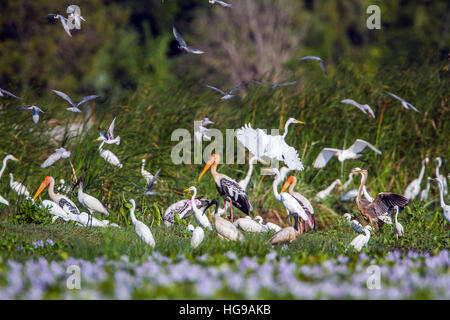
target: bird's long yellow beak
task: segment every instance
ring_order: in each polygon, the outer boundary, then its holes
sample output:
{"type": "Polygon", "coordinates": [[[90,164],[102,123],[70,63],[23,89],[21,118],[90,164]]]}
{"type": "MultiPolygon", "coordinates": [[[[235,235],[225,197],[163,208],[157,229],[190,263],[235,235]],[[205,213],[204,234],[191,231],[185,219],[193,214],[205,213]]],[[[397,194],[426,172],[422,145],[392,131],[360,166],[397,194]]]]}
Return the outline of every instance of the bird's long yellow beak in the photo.
{"type": "Polygon", "coordinates": [[[11,160],[17,161],[21,161],[17,158],[15,157],[11,160]]]}
{"type": "Polygon", "coordinates": [[[41,184],[35,195],[34,194],[33,200],[35,200],[43,190],[47,187],[49,183],[47,179],[45,179],[41,184]]]}
{"type": "Polygon", "coordinates": [[[101,137],[99,137],[93,140],[95,142],[101,140],[101,137]]]}
{"type": "Polygon", "coordinates": [[[183,192],[186,192],[190,190],[190,188],[186,188],[188,189],[183,190],[183,192]]]}
{"type": "Polygon", "coordinates": [[[203,169],[203,170],[200,175],[198,179],[198,181],[200,181],[202,177],[205,173],[211,166],[214,162],[215,160],[216,159],[212,156],[208,161],[203,169]]]}
{"type": "Polygon", "coordinates": [[[305,124],[305,122],[299,120],[295,120],[294,123],[301,124],[305,124]]]}
{"type": "Polygon", "coordinates": [[[285,192],[285,191],[289,186],[290,184],[288,179],[284,184],[280,192],[280,194],[284,192],[285,192]]]}

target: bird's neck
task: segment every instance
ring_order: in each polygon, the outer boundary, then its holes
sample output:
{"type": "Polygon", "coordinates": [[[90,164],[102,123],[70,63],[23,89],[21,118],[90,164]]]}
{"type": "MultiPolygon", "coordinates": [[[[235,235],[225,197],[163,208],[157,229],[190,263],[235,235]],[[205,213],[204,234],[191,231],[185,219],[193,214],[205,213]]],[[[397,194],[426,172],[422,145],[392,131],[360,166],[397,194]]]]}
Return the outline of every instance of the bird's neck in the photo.
{"type": "Polygon", "coordinates": [[[285,138],[286,137],[288,133],[288,129],[291,123],[292,122],[286,122],[284,129],[284,133],[282,137],[284,140],[285,138]]]}
{"type": "Polygon", "coordinates": [[[130,214],[131,220],[133,225],[135,225],[137,220],[135,216],[135,206],[133,206],[130,210],[130,214]]]}
{"type": "Polygon", "coordinates": [[[360,187],[359,187],[356,199],[356,201],[359,207],[359,203],[361,202],[361,197],[363,190],[363,186],[364,188],[367,178],[367,173],[361,173],[361,180],[360,187]]]}
{"type": "Polygon", "coordinates": [[[443,209],[445,205],[446,205],[444,201],[444,190],[443,186],[440,182],[439,180],[438,185],[438,186],[440,194],[440,204],[443,209]]]}
{"type": "Polygon", "coordinates": [[[4,160],[3,158],[3,163],[2,167],[0,171],[0,180],[1,178],[3,173],[6,168],[6,164],[8,159],[6,157],[4,160]]]}
{"type": "Polygon", "coordinates": [[[48,187],[48,192],[49,196],[54,202],[58,203],[56,199],[56,195],[57,196],[54,191],[54,187],[55,183],[54,179],[51,179],[48,187]]]}
{"type": "Polygon", "coordinates": [[[419,178],[419,182],[421,182],[423,178],[425,171],[425,165],[426,164],[422,163],[421,171],[420,172],[418,180],[419,178]]]}
{"type": "Polygon", "coordinates": [[[191,198],[191,204],[193,209],[195,213],[200,212],[201,214],[200,210],[198,210],[196,203],[196,199],[195,199],[197,195],[197,191],[195,188],[191,198]]]}
{"type": "Polygon", "coordinates": [[[275,200],[281,201],[281,197],[277,189],[279,184],[281,180],[281,179],[279,174],[276,174],[276,178],[274,180],[273,185],[273,189],[274,197],[277,199],[275,200]]]}
{"type": "Polygon", "coordinates": [[[256,160],[256,157],[252,157],[249,161],[249,168],[246,176],[244,180],[242,180],[243,184],[245,185],[244,189],[248,184],[250,180],[252,174],[253,168],[253,161],[256,160]]]}

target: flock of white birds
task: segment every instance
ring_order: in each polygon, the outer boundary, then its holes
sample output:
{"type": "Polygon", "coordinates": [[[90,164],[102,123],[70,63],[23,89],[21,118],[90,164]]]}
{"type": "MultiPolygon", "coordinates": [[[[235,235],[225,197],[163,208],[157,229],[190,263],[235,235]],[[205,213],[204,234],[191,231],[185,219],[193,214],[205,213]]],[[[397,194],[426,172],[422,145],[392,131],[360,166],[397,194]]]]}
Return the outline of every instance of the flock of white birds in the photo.
{"type": "MultiPolygon", "coordinates": [[[[212,155],[199,178],[210,168],[219,193],[224,201],[224,209],[219,208],[219,203],[217,199],[210,201],[197,196],[197,190],[194,185],[184,191],[192,192],[192,198],[182,200],[168,207],[163,217],[165,225],[170,226],[174,221],[175,214],[182,219],[188,218],[193,212],[197,226],[189,225],[187,230],[193,233],[191,244],[193,248],[197,248],[204,238],[206,232],[216,232],[219,237],[232,241],[242,241],[244,237],[242,232],[263,232],[276,231],[270,240],[272,245],[290,243],[302,233],[316,228],[314,209],[310,201],[293,189],[297,182],[295,176],[286,176],[291,171],[302,171],[304,167],[296,149],[285,142],[290,124],[304,124],[303,122],[290,117],[285,124],[283,135],[271,135],[261,128],[254,129],[249,123],[236,131],[237,140],[250,152],[249,169],[244,179],[238,182],[215,170],[221,158],[217,155],[212,155]],[[271,159],[283,162],[285,166],[279,170],[275,168],[266,168],[267,172],[274,175],[273,188],[274,197],[285,207],[290,227],[283,228],[271,222],[264,223],[263,218],[258,215],[252,219],[248,214],[253,209],[247,198],[246,191],[253,172],[253,166],[257,163],[267,164],[271,159]],[[248,215],[233,221],[233,206],[248,215]],[[216,205],[211,221],[206,213],[209,207],[216,205]],[[227,202],[231,212],[231,221],[220,216],[227,213],[227,202]],[[280,192],[277,185],[286,180],[280,192]],[[291,218],[295,220],[291,227],[291,218]]],[[[24,184],[14,180],[14,176],[10,172],[10,188],[33,202],[46,187],[52,200],[43,200],[40,207],[48,209],[54,220],[73,221],[80,225],[103,227],[111,226],[120,227],[105,220],[99,220],[93,216],[95,212],[109,217],[109,212],[101,202],[83,191],[83,180],[78,180],[72,188],[66,186],[63,180],[57,188],[62,194],[54,193],[55,181],[53,177],[47,176],[32,199],[24,184]],[[81,212],[67,194],[78,186],[78,201],[88,212],[81,212]]],[[[427,201],[430,187],[430,181],[436,181],[440,191],[440,202],[446,220],[450,221],[450,207],[444,203],[444,196],[447,192],[447,178],[439,173],[442,162],[441,158],[436,158],[435,178],[428,177],[426,189],[421,190],[421,185],[425,172],[425,168],[430,161],[427,157],[422,162],[422,167],[418,178],[412,181],[406,189],[404,196],[409,200],[413,200],[420,195],[420,201],[427,201]]],[[[361,152],[367,147],[380,156],[381,151],[365,140],[358,139],[347,149],[325,148],[320,152],[314,162],[314,168],[324,168],[335,155],[339,162],[363,157],[361,152]]],[[[109,163],[120,168],[124,167],[118,157],[109,150],[102,149],[105,144],[120,144],[120,136],[114,137],[115,117],[106,134],[99,129],[99,155],[109,163]]],[[[369,243],[372,226],[363,226],[347,212],[344,217],[352,229],[360,233],[349,245],[359,251],[369,243]]],[[[131,199],[130,217],[139,238],[151,247],[155,247],[155,240],[149,227],[135,217],[136,203],[131,199]]],[[[74,20],[78,30],[81,26],[81,20],[86,21],[72,6],[68,5],[68,17],[52,13],[48,17],[59,19],[66,33],[72,37],[67,19],[74,20]]],[[[80,106],[100,97],[96,95],[88,95],[76,103],[66,94],[60,91],[51,90],[71,105],[67,110],[76,113],[82,112],[80,106]]],[[[341,191],[345,191],[352,180],[354,174],[352,171],[344,185],[339,178],[313,198],[317,202],[325,200],[339,184],[341,191]]],[[[215,124],[206,116],[194,128],[195,141],[200,144],[211,139],[208,135],[208,125],[215,124]]],[[[47,168],[60,159],[68,159],[74,173],[73,165],[70,161],[71,152],[62,147],[57,149],[42,163],[41,168],[47,168]]],[[[148,186],[146,190],[136,185],[147,195],[155,194],[151,190],[156,182],[161,169],[154,175],[145,170],[145,159],[142,159],[141,174],[148,186]]],[[[174,26],[173,33],[180,50],[195,54],[202,54],[205,52],[189,46],[174,26]]],[[[228,100],[234,97],[232,93],[249,84],[243,81],[228,91],[206,84],[206,87],[218,92],[222,95],[221,100],[228,100]]],[[[402,237],[404,233],[403,227],[398,221],[398,214],[401,208],[394,206],[395,214],[394,223],[388,215],[382,217],[385,223],[394,224],[396,237],[402,237]]],[[[351,99],[343,99],[341,103],[355,106],[365,114],[376,117],[372,108],[367,104],[361,104],[351,99]]],[[[37,106],[29,105],[17,109],[21,111],[32,111],[32,119],[37,125],[40,115],[45,112],[37,106]]],[[[403,108],[421,112],[411,104],[393,93],[385,91],[390,96],[400,101],[403,108]]],[[[253,80],[257,84],[273,89],[284,86],[293,85],[296,81],[274,84],[253,80]]],[[[305,56],[299,61],[316,60],[323,72],[327,76],[324,60],[316,56],[305,56]]],[[[355,199],[358,195],[358,189],[352,189],[345,193],[340,200],[346,201],[355,199]]],[[[3,165],[0,171],[0,179],[4,171],[8,160],[19,161],[14,156],[8,155],[3,160],[3,165]]],[[[374,199],[363,184],[362,191],[367,201],[373,203],[374,199]]],[[[208,0],[212,4],[217,4],[227,8],[234,8],[231,4],[222,1],[208,0]]],[[[16,99],[21,99],[5,89],[0,89],[0,96],[6,95],[16,99]]],[[[0,204],[9,205],[8,201],[0,195],[0,204]]]]}

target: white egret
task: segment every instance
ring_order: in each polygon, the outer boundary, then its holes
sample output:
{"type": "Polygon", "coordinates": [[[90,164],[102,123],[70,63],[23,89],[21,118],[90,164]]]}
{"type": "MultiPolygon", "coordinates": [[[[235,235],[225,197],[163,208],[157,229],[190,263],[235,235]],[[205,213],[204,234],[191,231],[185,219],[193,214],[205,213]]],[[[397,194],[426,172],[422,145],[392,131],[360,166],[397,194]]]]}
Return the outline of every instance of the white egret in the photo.
{"type": "Polygon", "coordinates": [[[178,48],[183,51],[190,53],[199,54],[203,54],[204,52],[198,49],[188,46],[187,45],[185,41],[181,35],[176,29],[177,28],[173,27],[173,32],[174,36],[178,43],[178,48]]]}
{"type": "Polygon", "coordinates": [[[57,148],[54,153],[49,156],[41,165],[41,168],[46,168],[52,165],[57,161],[62,158],[69,158],[71,154],[72,153],[64,148],[57,148]]]}
{"type": "Polygon", "coordinates": [[[17,181],[14,181],[14,178],[12,173],[10,173],[10,186],[14,191],[18,193],[19,196],[24,195],[27,197],[31,196],[30,195],[29,191],[27,189],[23,184],[17,181]]]}
{"type": "Polygon", "coordinates": [[[213,199],[207,206],[204,210],[204,213],[210,206],[215,205],[215,210],[213,214],[214,226],[218,236],[227,240],[236,241],[244,241],[244,236],[233,223],[221,217],[219,213],[219,202],[217,199],[213,199]]]}
{"type": "Polygon", "coordinates": [[[239,142],[245,146],[249,150],[251,154],[260,158],[266,157],[284,162],[290,170],[303,170],[304,168],[296,150],[285,142],[285,139],[288,133],[289,125],[295,123],[300,124],[304,124],[304,122],[297,120],[293,118],[289,118],[286,122],[284,128],[284,133],[282,136],[278,135],[268,135],[261,129],[253,129],[250,123],[241,128],[236,131],[236,136],[239,142]]]}
{"type": "Polygon", "coordinates": [[[396,210],[395,217],[395,232],[397,239],[403,237],[404,233],[404,229],[402,225],[398,222],[398,218],[399,208],[400,207],[396,206],[395,205],[394,210],[396,210]]]}
{"type": "Polygon", "coordinates": [[[371,232],[373,232],[373,230],[371,226],[364,226],[363,230],[365,234],[363,235],[364,234],[359,235],[353,239],[349,245],[346,251],[350,248],[349,247],[353,247],[356,251],[361,252],[362,248],[367,246],[370,240],[371,232]]]}
{"type": "Polygon", "coordinates": [[[371,115],[373,119],[375,119],[375,115],[371,107],[367,104],[365,104],[363,105],[357,102],[352,99],[346,99],[339,101],[344,104],[349,104],[355,106],[359,109],[364,113],[366,114],[367,112],[371,115]]]}
{"type": "Polygon", "coordinates": [[[443,184],[444,190],[444,195],[446,195],[448,194],[447,181],[445,176],[440,174],[439,171],[439,170],[442,165],[442,159],[439,157],[438,157],[434,159],[434,162],[436,162],[436,169],[435,167],[436,178],[439,178],[443,184]]]}
{"type": "Polygon", "coordinates": [[[83,192],[83,180],[80,179],[74,186],[73,189],[78,186],[78,200],[82,205],[85,209],[87,209],[91,218],[91,223],[92,221],[92,214],[95,212],[108,216],[109,216],[109,212],[108,211],[100,201],[94,197],[83,192]]]}
{"type": "Polygon", "coordinates": [[[367,146],[378,154],[381,154],[382,152],[366,141],[358,139],[347,149],[325,148],[319,153],[316,159],[314,164],[314,168],[323,168],[329,161],[333,156],[337,156],[338,160],[342,162],[349,159],[359,159],[362,155],[358,153],[363,151],[367,146]]]}
{"type": "Polygon", "coordinates": [[[382,192],[377,195],[375,199],[371,202],[367,200],[361,199],[362,190],[367,180],[368,174],[367,169],[353,168],[352,172],[361,174],[361,181],[357,196],[356,201],[358,208],[365,219],[369,221],[372,226],[376,221],[377,226],[381,226],[384,222],[378,217],[384,216],[396,206],[402,209],[408,204],[408,200],[404,197],[400,195],[388,192],[382,192]]]}
{"type": "Polygon", "coordinates": [[[245,192],[247,187],[250,181],[253,170],[254,163],[256,163],[257,162],[259,158],[257,156],[253,156],[249,161],[249,168],[245,178],[242,180],[238,182],[241,187],[245,192]]]}
{"type": "Polygon", "coordinates": [[[0,88],[0,96],[4,96],[4,94],[5,94],[17,99],[21,99],[10,92],[6,90],[0,88]]]}
{"type": "Polygon", "coordinates": [[[300,58],[300,61],[309,60],[315,60],[319,62],[320,67],[325,75],[327,75],[327,72],[325,67],[324,62],[320,57],[314,56],[307,56],[300,58]]]}
{"type": "Polygon", "coordinates": [[[443,211],[443,215],[445,220],[448,222],[450,222],[450,205],[445,204],[444,199],[444,188],[443,184],[441,180],[437,178],[431,179],[438,184],[440,195],[440,205],[443,211]]]}
{"type": "Polygon", "coordinates": [[[229,203],[230,206],[231,218],[232,223],[234,218],[232,207],[234,206],[244,213],[248,215],[253,208],[248,199],[245,190],[234,180],[228,176],[217,172],[216,170],[218,165],[220,161],[220,156],[217,154],[213,154],[208,161],[205,166],[198,179],[200,181],[205,172],[211,167],[211,174],[213,178],[216,185],[217,190],[222,197],[224,202],[225,215],[227,211],[227,204],[229,203]]]}
{"type": "Polygon", "coordinates": [[[99,152],[101,157],[106,161],[111,164],[120,168],[124,167],[123,166],[117,156],[109,150],[104,150],[102,149],[105,142],[104,140],[100,145],[99,148],[99,152]]]}
{"type": "Polygon", "coordinates": [[[241,82],[241,83],[231,89],[227,91],[224,91],[220,89],[213,86],[209,85],[206,84],[205,86],[218,92],[222,94],[221,100],[228,100],[235,96],[231,94],[233,93],[232,92],[248,84],[247,82],[241,82]]]}
{"type": "Polygon", "coordinates": [[[96,95],[92,95],[84,97],[83,99],[76,103],[72,101],[72,99],[66,94],[60,91],[55,90],[51,90],[55,93],[62,98],[68,102],[73,106],[69,108],[66,109],[69,111],[76,113],[81,111],[79,108],[79,106],[89,101],[99,98],[101,96],[96,95]]]}
{"type": "Polygon", "coordinates": [[[67,18],[64,17],[64,16],[57,14],[48,14],[47,17],[51,17],[57,20],[59,19],[66,33],[71,37],[72,37],[69,27],[67,23],[67,18]]]}
{"type": "Polygon", "coordinates": [[[337,179],[331,183],[327,188],[318,192],[315,197],[314,200],[319,202],[329,196],[331,192],[336,186],[337,184],[342,185],[342,183],[340,179],[337,179]]]}
{"type": "Polygon", "coordinates": [[[420,172],[419,177],[413,180],[407,187],[405,191],[404,196],[406,198],[410,201],[412,200],[419,195],[420,191],[420,187],[425,171],[425,167],[429,162],[429,158],[425,158],[422,162],[422,166],[420,172]]]}
{"type": "Polygon", "coordinates": [[[16,110],[21,111],[23,111],[32,110],[33,114],[32,118],[34,123],[37,124],[39,120],[39,114],[42,113],[46,113],[38,107],[33,105],[31,106],[27,106],[21,107],[16,110]]]}
{"type": "Polygon", "coordinates": [[[54,192],[54,188],[55,182],[54,178],[50,176],[46,176],[44,180],[41,184],[33,198],[34,201],[42,191],[48,186],[49,186],[48,192],[50,199],[54,202],[66,212],[75,215],[79,215],[80,211],[74,203],[68,197],[54,192]]]}
{"type": "Polygon", "coordinates": [[[347,220],[348,225],[354,230],[360,233],[364,232],[363,227],[360,222],[355,219],[352,220],[352,215],[348,213],[346,213],[342,216],[347,220]]]}
{"type": "Polygon", "coordinates": [[[193,233],[191,240],[191,247],[195,249],[196,248],[200,245],[204,238],[204,230],[199,226],[195,227],[191,224],[189,224],[188,227],[188,231],[193,233]]]}
{"type": "Polygon", "coordinates": [[[427,182],[426,189],[423,189],[420,194],[420,202],[424,202],[427,201],[430,188],[430,183],[431,177],[427,177],[427,182]]]}
{"type": "Polygon", "coordinates": [[[385,90],[386,93],[398,100],[402,102],[401,103],[402,107],[406,109],[407,110],[412,109],[416,112],[420,113],[421,112],[417,109],[411,104],[402,98],[390,92],[385,90]]]}
{"type": "Polygon", "coordinates": [[[184,191],[184,192],[188,191],[192,191],[193,193],[191,199],[192,208],[194,212],[194,216],[196,221],[198,225],[206,229],[211,231],[212,227],[207,215],[204,215],[202,211],[197,207],[196,203],[197,189],[193,186],[191,186],[191,187],[185,190],[184,191]]]}
{"type": "Polygon", "coordinates": [[[343,190],[345,190],[343,191],[347,190],[348,186],[352,181],[354,176],[354,173],[350,172],[349,177],[348,175],[348,180],[338,189],[343,190]]]}
{"type": "Polygon", "coordinates": [[[12,155],[10,154],[8,155],[3,159],[2,164],[2,168],[0,170],[0,180],[6,168],[7,162],[9,160],[18,161],[20,160],[15,157],[12,155]]]}
{"type": "Polygon", "coordinates": [[[111,123],[107,132],[107,134],[105,134],[100,130],[102,129],[98,128],[99,136],[98,138],[93,141],[103,141],[108,144],[115,144],[120,145],[120,136],[114,137],[114,129],[116,117],[115,117],[111,123]]]}
{"type": "Polygon", "coordinates": [[[139,238],[147,244],[154,248],[155,246],[155,241],[151,231],[147,225],[140,221],[136,219],[135,214],[136,205],[134,200],[132,199],[128,201],[132,206],[130,209],[130,215],[132,223],[135,227],[135,231],[139,238]]]}
{"type": "Polygon", "coordinates": [[[286,192],[278,193],[278,186],[281,181],[281,178],[279,170],[275,168],[271,168],[272,172],[275,174],[275,178],[273,182],[273,186],[272,186],[275,199],[282,203],[286,210],[289,217],[293,215],[296,221],[299,217],[308,223],[308,224],[312,230],[314,227],[313,221],[309,217],[305,210],[302,206],[293,196],[286,192]]]}
{"type": "Polygon", "coordinates": [[[217,0],[208,0],[210,4],[217,4],[223,7],[229,8],[233,8],[235,7],[231,4],[227,3],[223,1],[217,0]]]}

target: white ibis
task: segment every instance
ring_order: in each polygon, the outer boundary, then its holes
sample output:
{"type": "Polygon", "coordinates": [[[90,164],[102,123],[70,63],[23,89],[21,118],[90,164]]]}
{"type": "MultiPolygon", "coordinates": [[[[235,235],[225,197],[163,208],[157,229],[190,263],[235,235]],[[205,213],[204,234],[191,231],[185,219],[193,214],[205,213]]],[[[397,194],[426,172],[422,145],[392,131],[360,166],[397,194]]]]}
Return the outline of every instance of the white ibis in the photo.
{"type": "Polygon", "coordinates": [[[204,210],[204,213],[210,206],[215,205],[215,210],[213,214],[214,226],[218,236],[227,240],[236,241],[243,241],[245,236],[239,231],[235,225],[229,221],[219,216],[219,203],[217,199],[213,199],[207,206],[204,210]]]}
{"type": "Polygon", "coordinates": [[[443,211],[444,219],[448,222],[450,222],[450,205],[445,204],[444,199],[444,188],[443,184],[441,180],[437,178],[431,179],[438,184],[438,186],[440,194],[440,205],[443,211]]]}
{"type": "Polygon", "coordinates": [[[300,61],[309,60],[314,60],[318,62],[322,71],[326,76],[327,74],[323,59],[317,56],[306,56],[299,59],[300,61]]]}
{"type": "Polygon", "coordinates": [[[64,148],[57,148],[54,153],[49,156],[41,165],[41,168],[46,168],[52,165],[57,161],[62,158],[65,159],[70,157],[71,154],[72,153],[64,148]]]}
{"type": "Polygon", "coordinates": [[[440,174],[439,171],[439,170],[442,165],[442,159],[439,157],[438,157],[434,159],[434,162],[436,162],[436,169],[435,167],[436,178],[439,178],[441,181],[443,185],[444,189],[444,195],[448,195],[447,180],[445,176],[440,174]]]}
{"type": "Polygon", "coordinates": [[[135,214],[136,205],[134,200],[132,198],[129,202],[132,206],[130,209],[130,215],[133,226],[134,224],[136,234],[137,234],[140,239],[153,248],[155,247],[155,241],[151,231],[147,225],[146,225],[142,222],[136,219],[135,214]]]}
{"type": "MultiPolygon", "coordinates": [[[[294,189],[297,183],[297,180],[295,176],[289,176],[282,188],[280,192],[282,194],[289,186],[288,193],[292,196],[293,196],[302,207],[303,209],[306,213],[311,221],[313,225],[313,229],[315,229],[315,218],[314,209],[310,201],[300,193],[294,191],[294,189]]],[[[305,226],[303,221],[300,227],[300,232],[306,231],[306,224],[305,226]]]]}
{"type": "Polygon", "coordinates": [[[286,122],[284,128],[284,135],[267,135],[263,129],[253,129],[250,123],[241,128],[236,131],[236,136],[239,142],[245,146],[249,150],[251,154],[260,158],[266,157],[284,162],[290,170],[303,170],[304,168],[296,150],[285,142],[285,139],[288,133],[289,126],[294,123],[299,124],[303,124],[305,123],[290,117],[286,122]]]}
{"type": "Polygon", "coordinates": [[[413,180],[407,187],[405,191],[404,196],[406,198],[410,201],[417,197],[419,195],[421,183],[425,172],[425,168],[426,166],[429,162],[429,158],[425,158],[422,162],[422,166],[420,172],[419,177],[413,180]]]}
{"type": "Polygon", "coordinates": [[[417,109],[411,104],[402,98],[388,91],[385,91],[387,94],[393,97],[401,102],[402,107],[406,109],[407,110],[411,109],[410,108],[416,112],[420,113],[421,112],[417,109]]]}
{"type": "Polygon", "coordinates": [[[21,107],[16,110],[21,111],[25,111],[32,110],[33,113],[32,118],[34,123],[37,124],[39,121],[39,114],[42,113],[46,113],[38,107],[33,105],[31,106],[27,106],[21,107]]]}
{"type": "Polygon", "coordinates": [[[324,199],[328,197],[333,189],[339,184],[340,185],[342,185],[342,183],[340,179],[337,179],[331,183],[327,188],[318,192],[315,197],[314,200],[319,202],[324,199]]]}
{"type": "Polygon", "coordinates": [[[314,225],[312,221],[304,209],[300,204],[293,196],[286,192],[278,193],[278,186],[281,181],[281,178],[279,170],[275,168],[272,168],[272,172],[275,173],[275,178],[273,182],[273,191],[275,199],[282,203],[286,210],[288,214],[288,218],[293,215],[296,221],[299,216],[302,219],[307,222],[311,229],[313,229],[314,225]]]}
{"type": "Polygon", "coordinates": [[[325,148],[319,153],[316,159],[314,164],[314,168],[321,168],[325,167],[328,162],[330,161],[333,156],[336,156],[339,161],[342,162],[349,159],[359,159],[362,155],[360,154],[367,146],[378,154],[381,154],[382,152],[366,141],[361,139],[357,139],[348,149],[325,148]]]}
{"type": "Polygon", "coordinates": [[[79,110],[80,105],[81,105],[89,101],[99,98],[101,96],[96,95],[92,95],[84,97],[83,99],[76,103],[72,101],[72,99],[66,94],[60,91],[54,90],[52,90],[52,91],[65,100],[73,107],[67,108],[67,110],[72,112],[77,113],[81,112],[80,108],[79,110]]]}
{"type": "Polygon", "coordinates": [[[191,187],[185,190],[184,191],[184,192],[188,191],[192,191],[193,193],[191,198],[191,202],[192,208],[194,212],[195,219],[198,225],[208,230],[212,230],[212,226],[206,214],[205,216],[202,211],[197,207],[196,203],[197,189],[193,186],[191,186],[191,187]]]}
{"type": "Polygon", "coordinates": [[[41,184],[33,198],[34,201],[39,195],[47,186],[49,187],[48,192],[50,199],[54,202],[66,212],[75,215],[79,215],[80,211],[74,203],[66,196],[60,194],[56,194],[54,191],[55,182],[54,178],[50,176],[46,176],[44,180],[41,184]]]}
{"type": "Polygon", "coordinates": [[[426,189],[423,189],[420,194],[420,201],[423,202],[427,201],[430,188],[430,185],[431,177],[427,177],[427,180],[426,189]]]}
{"type": "Polygon", "coordinates": [[[220,156],[217,154],[213,154],[208,161],[205,166],[198,179],[200,181],[205,172],[211,167],[211,173],[216,185],[217,189],[219,193],[222,197],[224,201],[225,215],[227,211],[227,204],[229,203],[230,207],[232,223],[234,218],[232,208],[233,205],[244,213],[248,215],[253,208],[248,199],[244,189],[234,180],[227,176],[216,171],[218,164],[220,161],[220,156]]]}
{"type": "Polygon", "coordinates": [[[57,20],[59,19],[66,33],[71,37],[72,37],[69,27],[67,23],[67,18],[64,17],[64,16],[57,14],[48,14],[47,17],[51,17],[57,20]]]}
{"type": "Polygon", "coordinates": [[[199,226],[195,227],[191,224],[189,224],[188,227],[188,231],[194,233],[192,234],[191,243],[191,247],[195,249],[196,248],[200,245],[204,238],[204,233],[203,229],[199,226]]]}
{"type": "Polygon", "coordinates": [[[173,32],[174,36],[178,43],[178,47],[179,49],[188,53],[201,54],[205,53],[204,52],[198,49],[188,46],[187,45],[185,41],[181,35],[176,29],[177,28],[173,27],[173,32]]]}
{"type": "Polygon", "coordinates": [[[241,83],[237,85],[231,89],[227,91],[224,91],[216,87],[209,85],[206,84],[205,86],[218,92],[222,94],[221,100],[229,100],[235,96],[231,94],[234,92],[234,91],[248,84],[247,82],[241,82],[241,83]]]}
{"type": "Polygon", "coordinates": [[[253,164],[257,162],[259,158],[257,156],[253,156],[249,161],[249,168],[245,178],[242,180],[238,182],[242,189],[245,191],[251,178],[251,177],[253,170],[253,164]]]}
{"type": "Polygon", "coordinates": [[[378,227],[382,226],[383,222],[379,217],[384,216],[389,212],[396,206],[402,209],[408,204],[408,200],[404,197],[400,195],[388,192],[382,192],[377,195],[374,201],[371,202],[367,200],[361,199],[362,190],[367,180],[368,174],[367,169],[353,168],[352,172],[361,174],[361,182],[356,199],[356,203],[361,213],[365,219],[369,221],[372,226],[376,222],[378,227]]]}
{"type": "Polygon", "coordinates": [[[10,173],[10,186],[19,196],[24,195],[29,198],[30,194],[26,187],[21,183],[17,181],[14,181],[14,178],[12,173],[10,173]]]}
{"type": "Polygon", "coordinates": [[[267,232],[268,230],[263,225],[252,219],[248,216],[245,216],[247,217],[237,219],[234,223],[234,225],[243,231],[248,232],[256,233],[267,232]]]}
{"type": "Polygon", "coordinates": [[[395,205],[394,210],[396,210],[395,217],[395,232],[397,239],[403,237],[404,233],[404,229],[402,225],[398,222],[398,218],[399,208],[400,207],[396,206],[395,205]]]}
{"type": "Polygon", "coordinates": [[[361,251],[363,247],[367,246],[370,240],[371,232],[373,232],[373,230],[371,226],[364,226],[363,230],[365,234],[363,234],[359,235],[352,240],[347,249],[347,251],[349,247],[353,247],[356,251],[360,252],[361,251]]]}
{"type": "Polygon", "coordinates": [[[368,112],[372,117],[374,119],[375,119],[375,115],[371,107],[367,104],[365,104],[363,105],[357,102],[352,99],[346,99],[339,101],[344,104],[349,104],[355,106],[359,109],[365,114],[368,112]]]}
{"type": "Polygon", "coordinates": [[[103,133],[101,129],[99,128],[98,127],[99,136],[98,138],[93,141],[103,141],[107,144],[115,144],[120,145],[120,136],[114,137],[114,131],[116,116],[111,123],[107,132],[107,134],[103,133]]]}
{"type": "Polygon", "coordinates": [[[360,222],[355,219],[352,220],[352,218],[351,214],[347,213],[346,212],[343,216],[347,221],[348,225],[354,230],[360,233],[364,232],[363,231],[363,227],[360,222]]]}
{"type": "Polygon", "coordinates": [[[104,150],[102,149],[105,142],[104,140],[100,145],[99,148],[99,152],[101,157],[106,161],[111,164],[120,168],[124,167],[123,166],[117,156],[109,150],[104,150]]]}
{"type": "Polygon", "coordinates": [[[78,186],[78,200],[86,210],[88,210],[91,221],[89,222],[92,222],[92,214],[95,212],[108,216],[109,216],[109,212],[108,211],[98,199],[83,192],[83,180],[80,179],[74,186],[73,189],[78,186]]]}

